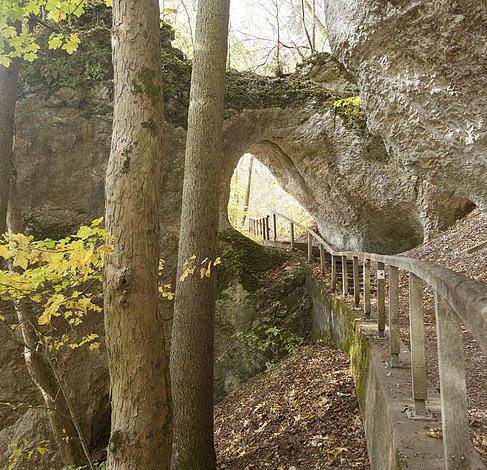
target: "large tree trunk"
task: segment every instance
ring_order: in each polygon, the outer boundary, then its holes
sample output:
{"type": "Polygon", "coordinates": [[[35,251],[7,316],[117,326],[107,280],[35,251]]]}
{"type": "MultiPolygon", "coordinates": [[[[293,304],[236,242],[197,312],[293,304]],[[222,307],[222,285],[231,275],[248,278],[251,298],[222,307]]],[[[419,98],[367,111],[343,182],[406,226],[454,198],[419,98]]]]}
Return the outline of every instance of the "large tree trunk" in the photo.
{"type": "Polygon", "coordinates": [[[106,228],[114,237],[115,253],[106,259],[104,288],[105,296],[105,324],[111,387],[112,415],[111,439],[109,443],[107,469],[112,470],[156,469],[165,470],[170,466],[171,438],[171,412],[169,376],[165,352],[163,325],[158,306],[159,220],[163,117],[158,0],[118,0],[113,3],[114,112],[112,144],[106,179],[106,228]]]}
{"type": "MultiPolygon", "coordinates": [[[[33,382],[41,393],[46,407],[49,411],[49,416],[54,439],[59,451],[62,462],[67,466],[87,466],[87,468],[94,468],[91,461],[87,444],[68,397],[68,393],[62,381],[62,377],[58,374],[53,364],[45,354],[41,351],[42,347],[38,343],[38,332],[34,322],[37,317],[28,299],[15,303],[15,309],[24,343],[24,357],[28,370],[33,382]]],[[[17,202],[15,173],[13,170],[9,194],[7,217],[7,228],[10,233],[23,233],[23,222],[17,202]]],[[[10,262],[10,269],[15,269],[10,262]]]]}
{"type": "Polygon", "coordinates": [[[221,168],[225,73],[229,9],[229,0],[199,0],[198,7],[191,91],[183,193],[179,253],[179,276],[184,272],[183,262],[196,255],[196,271],[182,282],[177,279],[171,357],[171,371],[175,400],[174,419],[173,470],[210,470],[216,468],[213,435],[213,348],[215,297],[215,276],[201,278],[199,269],[204,258],[214,259],[216,250],[216,238],[218,227],[220,174],[221,168]]]}
{"type": "Polygon", "coordinates": [[[10,180],[12,172],[12,164],[13,158],[12,151],[14,130],[15,112],[16,103],[19,65],[18,60],[14,60],[8,68],[0,64],[0,235],[6,231],[6,224],[8,197],[10,180]]]}

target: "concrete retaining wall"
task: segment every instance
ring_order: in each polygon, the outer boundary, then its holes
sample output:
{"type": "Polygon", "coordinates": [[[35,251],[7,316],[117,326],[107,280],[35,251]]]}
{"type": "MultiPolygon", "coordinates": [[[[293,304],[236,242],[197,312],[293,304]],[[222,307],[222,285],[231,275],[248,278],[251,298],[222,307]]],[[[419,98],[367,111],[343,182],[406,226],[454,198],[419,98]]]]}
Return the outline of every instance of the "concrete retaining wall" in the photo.
{"type": "MultiPolygon", "coordinates": [[[[333,296],[323,281],[315,278],[310,270],[307,277],[306,286],[313,302],[313,337],[340,348],[349,353],[352,369],[355,379],[357,394],[363,418],[368,451],[372,470],[444,470],[442,441],[426,436],[429,428],[441,428],[440,404],[438,393],[431,391],[427,406],[432,417],[432,421],[413,421],[407,418],[405,411],[408,406],[412,406],[410,368],[410,353],[402,344],[400,356],[403,366],[399,368],[391,368],[388,362],[389,354],[389,344],[387,339],[380,339],[375,336],[377,325],[374,321],[366,322],[362,320],[360,310],[355,309],[333,296]]],[[[475,451],[472,470],[482,470],[487,469],[475,451]]]]}

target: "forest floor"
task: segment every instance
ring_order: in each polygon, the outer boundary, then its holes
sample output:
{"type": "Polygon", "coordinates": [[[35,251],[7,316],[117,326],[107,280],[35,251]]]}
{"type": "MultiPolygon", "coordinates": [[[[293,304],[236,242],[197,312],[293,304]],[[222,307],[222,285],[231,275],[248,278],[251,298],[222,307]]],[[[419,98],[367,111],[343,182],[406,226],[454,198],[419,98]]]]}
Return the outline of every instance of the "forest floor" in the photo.
{"type": "MultiPolygon", "coordinates": [[[[303,347],[276,365],[269,371],[259,375],[217,405],[215,411],[215,431],[219,470],[301,470],[324,469],[369,469],[364,433],[353,381],[347,356],[342,352],[319,345],[303,347]]],[[[402,255],[437,263],[487,284],[487,246],[467,254],[469,249],[487,240],[487,218],[476,209],[448,229],[421,246],[402,255]]],[[[487,464],[487,359],[470,334],[464,328],[464,344],[471,438],[478,452],[487,464]]],[[[432,290],[426,286],[424,296],[424,314],[428,376],[429,386],[439,391],[435,317],[432,290]]],[[[408,290],[408,278],[402,274],[400,296],[401,336],[404,343],[409,345],[408,290]]],[[[317,264],[314,271],[320,272],[317,264]]]]}
{"type": "Polygon", "coordinates": [[[257,376],[217,405],[215,411],[215,435],[219,469],[232,470],[287,470],[340,469],[369,469],[364,432],[348,358],[343,352],[320,345],[304,347],[290,355],[267,371],[257,376]]]}

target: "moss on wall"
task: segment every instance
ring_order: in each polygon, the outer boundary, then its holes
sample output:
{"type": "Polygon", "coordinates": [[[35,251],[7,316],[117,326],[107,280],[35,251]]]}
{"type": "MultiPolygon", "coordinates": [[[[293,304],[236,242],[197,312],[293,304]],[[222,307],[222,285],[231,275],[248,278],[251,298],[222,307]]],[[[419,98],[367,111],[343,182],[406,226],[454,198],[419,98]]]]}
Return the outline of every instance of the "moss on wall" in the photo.
{"type": "MultiPolygon", "coordinates": [[[[359,324],[360,319],[355,316],[350,308],[336,297],[330,294],[320,281],[311,277],[312,281],[319,286],[319,300],[323,307],[324,313],[330,317],[326,323],[328,327],[324,332],[323,330],[321,340],[330,345],[336,345],[349,354],[352,372],[354,376],[358,401],[361,409],[362,415],[365,416],[366,404],[366,394],[369,370],[370,354],[370,346],[365,335],[361,332],[359,324]]],[[[313,276],[309,270],[308,276],[313,276]]]]}

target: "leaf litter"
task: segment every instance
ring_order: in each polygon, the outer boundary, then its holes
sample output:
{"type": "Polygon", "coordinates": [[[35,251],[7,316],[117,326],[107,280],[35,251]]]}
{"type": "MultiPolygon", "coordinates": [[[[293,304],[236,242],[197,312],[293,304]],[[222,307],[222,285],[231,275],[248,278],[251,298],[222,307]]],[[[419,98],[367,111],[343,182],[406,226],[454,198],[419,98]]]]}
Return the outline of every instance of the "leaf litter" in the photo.
{"type": "Polygon", "coordinates": [[[284,470],[345,469],[369,469],[365,438],[348,357],[341,351],[321,345],[306,346],[290,355],[270,370],[257,376],[217,405],[215,409],[215,436],[219,470],[259,470],[263,469],[284,470]]]}

